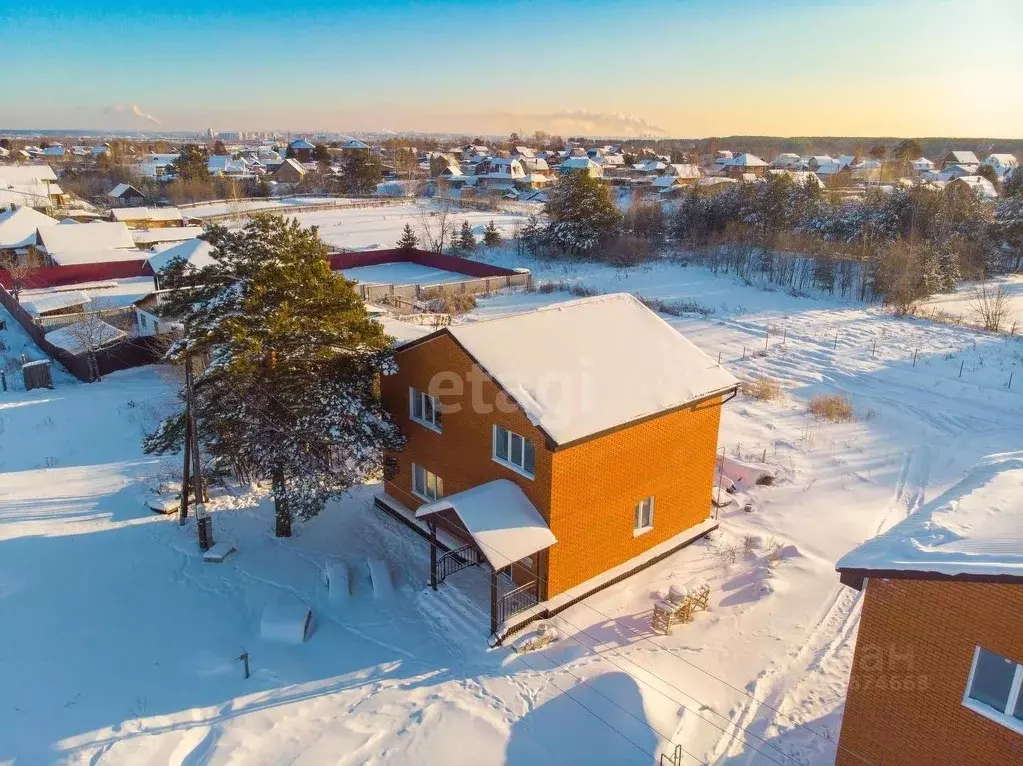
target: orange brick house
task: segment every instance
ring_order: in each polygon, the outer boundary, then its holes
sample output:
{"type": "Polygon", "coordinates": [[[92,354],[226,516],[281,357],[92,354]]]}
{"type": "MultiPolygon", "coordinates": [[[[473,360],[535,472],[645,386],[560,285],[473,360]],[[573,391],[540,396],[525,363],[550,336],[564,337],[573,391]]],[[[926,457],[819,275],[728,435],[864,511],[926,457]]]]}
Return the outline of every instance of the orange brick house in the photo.
{"type": "Polygon", "coordinates": [[[408,439],[405,449],[396,456],[397,468],[376,505],[428,531],[431,542],[433,586],[465,565],[484,564],[491,568],[491,633],[506,633],[511,616],[527,611],[550,613],[553,598],[569,603],[695,540],[717,526],[710,515],[721,405],[736,392],[737,380],[634,297],[622,294],[571,301],[517,315],[449,326],[396,348],[398,372],[381,378],[383,400],[408,439]]]}
{"type": "Polygon", "coordinates": [[[901,766],[960,764],[972,766],[1005,766],[1023,763],[1023,516],[1019,511],[1023,488],[1023,458],[987,463],[945,497],[846,555],[837,563],[842,582],[862,591],[862,612],[836,760],[837,766],[858,766],[865,763],[901,766]]]}

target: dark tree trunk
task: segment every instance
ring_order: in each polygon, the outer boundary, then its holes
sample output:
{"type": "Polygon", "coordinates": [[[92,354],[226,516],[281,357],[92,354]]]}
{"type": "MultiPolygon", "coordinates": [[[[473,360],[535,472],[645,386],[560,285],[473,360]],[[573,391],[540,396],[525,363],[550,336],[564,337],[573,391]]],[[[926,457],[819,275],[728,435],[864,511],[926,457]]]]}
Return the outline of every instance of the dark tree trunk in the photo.
{"type": "Polygon", "coordinates": [[[274,475],[273,479],[275,514],[275,536],[280,537],[290,537],[292,534],[292,517],[290,509],[288,505],[284,490],[284,478],[283,473],[278,471],[274,475]]]}

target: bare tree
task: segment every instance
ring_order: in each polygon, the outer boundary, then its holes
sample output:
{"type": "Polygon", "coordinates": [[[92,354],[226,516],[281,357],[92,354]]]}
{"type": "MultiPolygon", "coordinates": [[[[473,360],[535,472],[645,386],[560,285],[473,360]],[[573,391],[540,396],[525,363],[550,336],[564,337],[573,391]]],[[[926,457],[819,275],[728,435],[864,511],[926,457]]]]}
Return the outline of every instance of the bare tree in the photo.
{"type": "Polygon", "coordinates": [[[6,270],[11,280],[12,286],[11,292],[15,300],[19,300],[20,293],[25,279],[31,273],[32,268],[28,263],[27,259],[19,261],[17,256],[12,256],[0,264],[0,269],[6,270]]]}
{"type": "Polygon", "coordinates": [[[443,202],[436,205],[424,207],[416,213],[417,225],[420,235],[420,241],[424,249],[434,252],[443,252],[455,234],[455,225],[452,219],[454,212],[454,207],[448,203],[443,202]]]}
{"type": "Polygon", "coordinates": [[[70,337],[78,348],[75,353],[85,354],[88,363],[91,382],[102,380],[96,355],[103,346],[117,338],[120,333],[116,328],[104,321],[100,313],[96,312],[91,312],[83,315],[82,319],[63,328],[63,332],[70,337]]]}
{"type": "Polygon", "coordinates": [[[995,332],[999,331],[1009,312],[1009,297],[1003,286],[996,287],[983,283],[974,289],[970,307],[974,314],[978,316],[985,330],[995,332]]]}

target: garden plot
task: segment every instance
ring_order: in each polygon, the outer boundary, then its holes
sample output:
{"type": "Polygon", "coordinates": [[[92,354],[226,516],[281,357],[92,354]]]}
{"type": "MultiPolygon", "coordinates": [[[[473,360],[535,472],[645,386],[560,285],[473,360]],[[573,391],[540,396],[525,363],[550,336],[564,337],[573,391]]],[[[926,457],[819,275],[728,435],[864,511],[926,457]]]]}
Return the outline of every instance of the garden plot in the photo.
{"type": "Polygon", "coordinates": [[[411,284],[430,285],[444,284],[471,279],[468,275],[424,266],[416,263],[396,262],[343,269],[342,273],[345,277],[367,285],[386,284],[407,285],[411,284]]]}
{"type": "MultiPolygon", "coordinates": [[[[272,508],[262,488],[219,489],[210,505],[215,535],[238,549],[221,564],[202,563],[191,522],[185,527],[142,506],[153,486],[176,475],[178,461],[141,455],[138,439],[172,401],[172,387],[156,367],[122,372],[91,385],[58,378],[56,391],[13,392],[0,398],[0,603],[5,624],[33,626],[7,632],[0,650],[0,675],[9,691],[0,710],[0,763],[148,763],[543,763],[644,764],[681,744],[692,763],[824,766],[833,762],[859,609],[858,593],[839,585],[834,566],[838,556],[917,509],[930,505],[988,455],[1022,449],[1023,380],[1007,387],[1007,376],[1022,369],[1021,341],[820,298],[797,298],[666,262],[622,271],[595,264],[548,265],[498,251],[480,257],[532,269],[537,278],[604,291],[626,290],[688,308],[666,320],[740,377],[772,380],[725,405],[721,429],[726,474],[739,479],[734,503],[720,510],[721,531],[552,618],[558,640],[536,651],[486,650],[487,613],[460,591],[456,574],[435,593],[426,586],[430,558],[425,540],[371,508],[372,485],[351,493],[283,541],[272,538],[272,508]],[[711,585],[709,608],[664,636],[649,629],[653,606],[675,586],[699,582],[711,585]],[[316,626],[306,642],[288,645],[259,638],[267,605],[308,604],[316,626]],[[807,412],[818,396],[845,397],[855,416],[835,423],[807,412]],[[368,560],[384,560],[395,586],[390,598],[375,598],[368,560]],[[332,562],[346,562],[349,578],[341,597],[323,582],[332,562]],[[246,680],[237,657],[249,653],[253,677],[246,680]],[[762,470],[775,477],[770,486],[753,481],[762,470]]],[[[469,321],[575,298],[557,291],[497,293],[460,321],[469,321]]],[[[17,348],[32,349],[15,331],[17,348]]]]}

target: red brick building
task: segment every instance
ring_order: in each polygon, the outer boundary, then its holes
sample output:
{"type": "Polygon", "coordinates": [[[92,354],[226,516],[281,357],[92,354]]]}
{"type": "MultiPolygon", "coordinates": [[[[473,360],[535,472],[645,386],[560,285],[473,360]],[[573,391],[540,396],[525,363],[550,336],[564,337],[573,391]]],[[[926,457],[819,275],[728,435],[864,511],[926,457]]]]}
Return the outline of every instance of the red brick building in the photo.
{"type": "Polygon", "coordinates": [[[1010,459],[983,466],[951,492],[953,496],[919,512],[844,557],[837,566],[843,583],[863,591],[863,608],[836,760],[837,766],[856,766],[867,763],[888,766],[968,765],[973,766],[1006,766],[1023,763],[1023,518],[1018,509],[1023,493],[1023,462],[1010,459]]]}
{"type": "Polygon", "coordinates": [[[734,378],[633,296],[613,295],[568,302],[518,315],[450,326],[397,348],[398,373],[382,378],[382,398],[408,438],[378,505],[427,527],[435,543],[447,539],[452,552],[433,546],[435,583],[467,563],[482,563],[492,567],[492,633],[515,614],[558,596],[574,599],[683,546],[714,528],[710,515],[720,408],[738,386],[734,378]]]}

